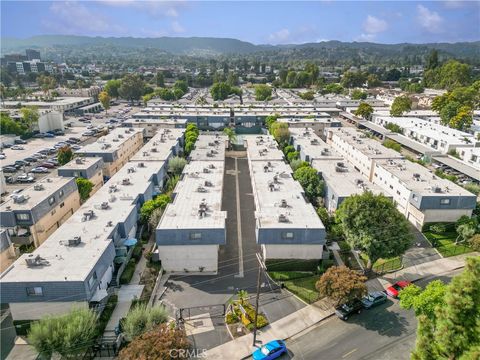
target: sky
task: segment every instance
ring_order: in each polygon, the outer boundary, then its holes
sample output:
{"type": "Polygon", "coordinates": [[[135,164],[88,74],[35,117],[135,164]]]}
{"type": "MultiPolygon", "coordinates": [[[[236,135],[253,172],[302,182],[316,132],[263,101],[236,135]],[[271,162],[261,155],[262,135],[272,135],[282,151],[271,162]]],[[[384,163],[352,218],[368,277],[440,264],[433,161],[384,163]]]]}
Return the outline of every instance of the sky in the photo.
{"type": "Polygon", "coordinates": [[[1,36],[23,38],[38,35],[53,34],[97,36],[121,36],[144,37],[177,36],[188,37],[192,36],[225,37],[234,38],[258,44],[284,44],[314,42],[329,40],[352,41],[366,41],[382,43],[396,43],[407,42],[416,43],[472,41],[480,40],[480,1],[461,1],[457,0],[437,1],[305,1],[148,1],[116,0],[90,1],[1,1],[1,36]]]}

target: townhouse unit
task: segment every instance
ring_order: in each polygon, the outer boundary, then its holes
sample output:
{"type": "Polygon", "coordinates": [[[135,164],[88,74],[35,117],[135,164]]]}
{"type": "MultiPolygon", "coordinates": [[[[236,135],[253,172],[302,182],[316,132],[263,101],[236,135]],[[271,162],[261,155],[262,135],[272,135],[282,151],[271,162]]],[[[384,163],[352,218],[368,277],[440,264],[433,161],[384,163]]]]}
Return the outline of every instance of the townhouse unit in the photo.
{"type": "Polygon", "coordinates": [[[476,196],[450,181],[438,177],[426,168],[418,164],[402,159],[378,159],[374,166],[373,183],[382,188],[383,193],[391,195],[399,211],[414,225],[420,229],[427,223],[436,222],[454,222],[464,215],[471,216],[476,204],[476,196]]]}
{"type": "Polygon", "coordinates": [[[8,229],[9,234],[12,242],[18,245],[28,245],[32,244],[36,247],[40,246],[52,233],[56,230],[80,207],[80,199],[75,179],[70,177],[65,177],[51,176],[38,181],[33,185],[23,190],[21,193],[13,195],[0,206],[0,218],[2,227],[8,229]]]}
{"type": "Polygon", "coordinates": [[[191,160],[185,167],[180,179],[173,192],[173,202],[168,204],[156,229],[156,243],[158,247],[159,257],[165,270],[173,272],[187,272],[195,274],[212,273],[218,273],[218,256],[219,246],[226,244],[226,212],[222,210],[222,198],[226,136],[199,135],[195,148],[190,155],[191,160]]]}
{"type": "Polygon", "coordinates": [[[103,176],[107,179],[114,175],[119,169],[123,167],[134,154],[138,152],[143,145],[144,129],[140,128],[116,128],[106,135],[99,138],[96,142],[86,145],[76,152],[78,156],[89,157],[100,157],[103,161],[103,176]]]}
{"type": "Polygon", "coordinates": [[[83,178],[88,180],[92,182],[93,187],[90,193],[90,196],[94,194],[96,191],[102,187],[104,183],[102,170],[103,168],[103,162],[102,158],[90,157],[77,157],[66,164],[62,166],[57,169],[58,176],[66,177],[83,178]]]}
{"type": "Polygon", "coordinates": [[[357,107],[361,104],[360,103],[364,102],[374,107],[381,107],[385,106],[385,102],[383,100],[374,98],[368,98],[364,100],[357,100],[349,99],[345,98],[347,99],[341,99],[336,102],[336,106],[339,108],[344,109],[344,110],[349,107],[357,107]]]}
{"type": "Polygon", "coordinates": [[[313,130],[317,136],[323,137],[325,128],[330,127],[341,127],[342,125],[340,121],[329,117],[311,118],[282,118],[277,119],[278,122],[288,123],[290,129],[298,128],[302,129],[309,128],[313,130]]]}
{"type": "Polygon", "coordinates": [[[291,167],[284,161],[280,150],[274,151],[269,146],[267,152],[258,151],[264,146],[260,142],[269,142],[274,140],[269,136],[258,137],[252,136],[247,138],[247,153],[255,206],[256,232],[256,241],[261,247],[263,259],[297,259],[302,260],[321,259],[322,257],[326,234],[324,226],[310,203],[305,198],[303,189],[299,183],[293,179],[291,167]]]}
{"type": "Polygon", "coordinates": [[[402,129],[402,134],[407,137],[415,141],[425,145],[444,154],[454,151],[459,151],[464,148],[480,147],[480,140],[476,139],[473,134],[454,129],[432,122],[414,117],[401,117],[379,116],[374,116],[371,121],[376,124],[384,127],[390,123],[397,125],[402,129]]]}
{"type": "Polygon", "coordinates": [[[284,155],[282,151],[278,148],[277,143],[273,137],[269,135],[249,135],[244,137],[244,145],[247,149],[249,158],[257,160],[264,160],[271,161],[273,160],[284,161],[284,155]]]}
{"type": "Polygon", "coordinates": [[[159,177],[166,165],[164,161],[131,161],[121,169],[76,212],[36,250],[30,254],[24,254],[0,275],[0,290],[3,302],[8,303],[14,320],[35,320],[49,314],[58,315],[65,313],[74,307],[86,307],[97,308],[106,301],[111,286],[116,284],[131,254],[131,245],[125,244],[126,240],[135,238],[141,205],[152,198],[157,193],[159,177]]]}
{"type": "Polygon", "coordinates": [[[0,228],[0,272],[2,272],[12,264],[15,260],[19,253],[19,251],[14,245],[11,241],[10,237],[6,228],[0,228]]]}
{"type": "Polygon", "coordinates": [[[185,128],[187,123],[187,119],[147,119],[141,118],[143,119],[129,119],[123,122],[122,126],[126,127],[130,127],[143,128],[145,131],[144,136],[147,138],[151,138],[156,134],[159,129],[174,128],[185,128]]]}
{"type": "Polygon", "coordinates": [[[291,138],[291,142],[299,153],[302,160],[310,163],[313,168],[317,170],[319,175],[324,181],[325,185],[324,202],[326,209],[330,212],[334,212],[343,201],[350,196],[368,191],[378,194],[381,193],[381,189],[377,186],[367,180],[362,174],[346,161],[343,157],[324,142],[314,133],[312,129],[290,129],[291,138]]]}
{"type": "Polygon", "coordinates": [[[383,159],[400,159],[404,157],[401,154],[391,149],[385,147],[375,140],[368,137],[354,128],[345,127],[341,128],[326,128],[326,142],[336,151],[358,171],[370,181],[372,182],[374,165],[376,161],[383,159]]]}
{"type": "Polygon", "coordinates": [[[477,169],[480,170],[480,147],[475,147],[477,148],[462,148],[457,150],[458,153],[460,157],[464,162],[477,169]]]}

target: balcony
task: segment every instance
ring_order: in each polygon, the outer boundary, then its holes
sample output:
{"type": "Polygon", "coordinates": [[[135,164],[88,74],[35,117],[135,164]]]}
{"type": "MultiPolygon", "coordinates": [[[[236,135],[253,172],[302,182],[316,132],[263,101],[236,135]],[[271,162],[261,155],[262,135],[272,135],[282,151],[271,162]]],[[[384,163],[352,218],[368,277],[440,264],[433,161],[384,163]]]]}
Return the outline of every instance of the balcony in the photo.
{"type": "Polygon", "coordinates": [[[18,245],[28,245],[33,244],[34,240],[33,236],[28,229],[19,228],[15,233],[11,234],[10,235],[11,242],[18,245]]]}

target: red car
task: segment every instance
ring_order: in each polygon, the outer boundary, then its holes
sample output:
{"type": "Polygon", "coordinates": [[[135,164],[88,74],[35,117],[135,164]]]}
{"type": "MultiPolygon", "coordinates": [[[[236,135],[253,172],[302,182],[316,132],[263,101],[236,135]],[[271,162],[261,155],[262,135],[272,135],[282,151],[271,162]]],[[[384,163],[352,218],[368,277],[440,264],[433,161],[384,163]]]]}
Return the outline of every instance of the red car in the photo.
{"type": "Polygon", "coordinates": [[[386,289],[386,294],[394,298],[398,298],[399,294],[401,290],[407,287],[412,284],[408,281],[399,281],[397,282],[386,289]]]}

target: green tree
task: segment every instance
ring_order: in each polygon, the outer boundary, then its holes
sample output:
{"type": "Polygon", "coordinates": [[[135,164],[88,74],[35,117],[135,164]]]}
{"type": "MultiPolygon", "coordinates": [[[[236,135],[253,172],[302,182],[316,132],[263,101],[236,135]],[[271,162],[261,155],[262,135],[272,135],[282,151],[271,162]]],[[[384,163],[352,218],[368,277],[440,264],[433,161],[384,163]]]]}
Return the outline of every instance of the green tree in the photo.
{"type": "Polygon", "coordinates": [[[373,74],[369,74],[367,77],[367,84],[368,88],[372,88],[379,87],[383,84],[382,83],[377,76],[378,75],[373,74]]]}
{"type": "Polygon", "coordinates": [[[186,159],[176,156],[170,159],[168,163],[168,170],[175,175],[180,175],[188,161],[184,160],[186,159]]]}
{"type": "Polygon", "coordinates": [[[145,223],[148,223],[148,221],[150,217],[155,209],[160,209],[164,210],[171,201],[170,195],[162,194],[156,197],[156,198],[149,200],[144,203],[140,209],[140,220],[145,223]]]}
{"type": "Polygon", "coordinates": [[[25,127],[22,126],[21,123],[15,121],[15,120],[11,119],[9,115],[6,113],[1,112],[3,113],[0,113],[0,126],[1,132],[2,134],[6,134],[23,135],[25,132],[25,127]]]}
{"type": "Polygon", "coordinates": [[[308,91],[304,92],[301,92],[298,94],[301,99],[310,101],[314,99],[315,93],[312,91],[308,91]]]}
{"type": "Polygon", "coordinates": [[[58,150],[57,156],[57,160],[58,160],[60,166],[62,166],[66,164],[72,160],[74,155],[71,148],[68,146],[64,146],[58,150]]]}
{"type": "Polygon", "coordinates": [[[349,88],[362,87],[364,83],[365,83],[367,79],[367,75],[365,73],[358,71],[359,72],[348,71],[342,75],[341,85],[346,88],[349,88]]]}
{"type": "Polygon", "coordinates": [[[365,282],[367,278],[356,271],[348,268],[345,266],[332,266],[323,274],[316,284],[316,288],[322,296],[326,296],[333,300],[337,305],[349,303],[356,299],[359,299],[367,294],[367,288],[365,282]]]}
{"type": "Polygon", "coordinates": [[[114,79],[107,81],[107,82],[104,88],[104,92],[105,90],[111,98],[115,98],[118,99],[120,95],[119,90],[122,84],[122,80],[118,79],[114,79]]]}
{"type": "Polygon", "coordinates": [[[40,115],[37,107],[32,106],[30,107],[24,107],[20,109],[20,113],[22,114],[22,120],[21,120],[24,126],[29,132],[33,132],[34,127],[38,125],[38,121],[40,117],[40,115]]]}
{"type": "Polygon", "coordinates": [[[186,81],[182,80],[177,80],[174,84],[174,88],[177,88],[183,91],[183,93],[186,93],[188,90],[188,85],[186,81]]]}
{"type": "Polygon", "coordinates": [[[374,111],[373,107],[369,104],[364,102],[361,102],[355,112],[356,117],[357,116],[360,116],[365,119],[369,119],[369,118],[374,111]]]}
{"type": "Polygon", "coordinates": [[[40,87],[44,93],[45,95],[49,95],[50,91],[56,87],[56,80],[54,77],[45,75],[39,75],[37,78],[37,82],[40,87]]]}
{"type": "Polygon", "coordinates": [[[412,102],[410,98],[407,96],[399,96],[394,99],[394,100],[391,106],[390,113],[391,116],[397,117],[402,116],[404,112],[410,111],[412,106],[412,102]]]}
{"type": "Polygon", "coordinates": [[[336,94],[340,94],[344,91],[344,87],[342,85],[334,83],[333,83],[326,85],[322,90],[322,94],[329,94],[331,93],[336,94]]]}
{"type": "Polygon", "coordinates": [[[308,162],[304,161],[303,161],[300,159],[295,159],[290,162],[290,166],[294,172],[298,169],[302,167],[310,166],[308,162]]]}
{"type": "Polygon", "coordinates": [[[80,198],[82,202],[86,201],[89,197],[94,185],[90,180],[80,177],[76,178],[76,182],[80,197],[80,198]]]}
{"type": "Polygon", "coordinates": [[[168,311],[162,306],[157,306],[149,307],[145,304],[136,304],[127,314],[121,323],[123,331],[127,338],[131,340],[138,336],[139,336],[146,332],[151,330],[160,324],[165,323],[168,318],[168,311]]]}
{"type": "Polygon", "coordinates": [[[368,256],[369,260],[367,266],[367,270],[371,270],[374,264],[378,259],[382,258],[386,259],[402,255],[410,246],[413,240],[409,222],[405,218],[395,207],[392,201],[383,195],[375,195],[368,191],[361,194],[353,195],[343,201],[336,213],[336,217],[348,243],[355,249],[361,250],[368,256]]]}
{"type": "Polygon", "coordinates": [[[451,118],[449,122],[449,126],[452,128],[459,130],[466,131],[470,128],[473,123],[473,111],[470,107],[466,106],[461,106],[457,111],[456,115],[451,118]]]}
{"type": "Polygon", "coordinates": [[[268,115],[265,120],[265,126],[270,130],[271,125],[275,122],[276,122],[279,116],[278,114],[271,114],[273,115],[268,115]]]}
{"type": "Polygon", "coordinates": [[[131,102],[138,101],[144,93],[144,86],[145,86],[144,82],[139,75],[133,74],[128,74],[121,80],[121,85],[118,90],[119,94],[122,98],[131,102]]]}
{"type": "Polygon", "coordinates": [[[141,359],[156,360],[167,360],[172,359],[172,349],[176,351],[173,354],[179,359],[181,351],[186,352],[191,346],[183,327],[173,326],[165,324],[160,324],[160,325],[136,338],[120,351],[119,356],[119,360],[137,360],[141,359]]]}
{"type": "Polygon", "coordinates": [[[98,97],[100,102],[107,113],[108,113],[108,109],[110,108],[110,102],[111,98],[110,97],[106,91],[101,91],[103,92],[100,92],[98,97]]]}
{"type": "Polygon", "coordinates": [[[366,92],[359,89],[354,89],[351,93],[351,99],[356,100],[364,100],[367,98],[367,94],[366,92]]]}
{"type": "Polygon", "coordinates": [[[323,190],[323,184],[318,175],[316,170],[310,166],[304,166],[295,170],[293,177],[298,181],[303,188],[306,196],[312,203],[316,204],[318,197],[322,196],[323,190]]]}
{"type": "Polygon", "coordinates": [[[235,131],[232,128],[226,127],[223,129],[223,133],[227,136],[229,143],[229,147],[231,147],[231,144],[235,143],[237,138],[236,135],[235,131]]]}
{"type": "Polygon", "coordinates": [[[438,51],[436,49],[432,49],[426,61],[426,68],[427,70],[436,69],[439,65],[438,55],[438,51]]]}
{"type": "Polygon", "coordinates": [[[50,358],[55,354],[59,354],[64,358],[73,358],[77,357],[91,346],[96,335],[97,316],[93,311],[85,308],[71,310],[69,313],[58,317],[48,316],[32,323],[28,336],[28,341],[43,358],[50,358]]]}
{"type": "Polygon", "coordinates": [[[210,92],[212,97],[215,101],[228,99],[227,98],[232,92],[232,88],[228,83],[224,82],[217,82],[211,87],[210,92]]]}
{"type": "Polygon", "coordinates": [[[165,85],[164,81],[164,77],[163,72],[159,71],[156,75],[155,78],[155,82],[158,88],[159,87],[164,87],[165,85]]]}
{"type": "Polygon", "coordinates": [[[255,86],[255,99],[258,101],[267,101],[271,99],[272,90],[270,86],[269,85],[261,84],[260,84],[255,86]]]}
{"type": "Polygon", "coordinates": [[[275,121],[271,124],[270,129],[270,133],[281,146],[286,143],[287,143],[290,137],[290,133],[288,128],[288,124],[275,121]]]}

